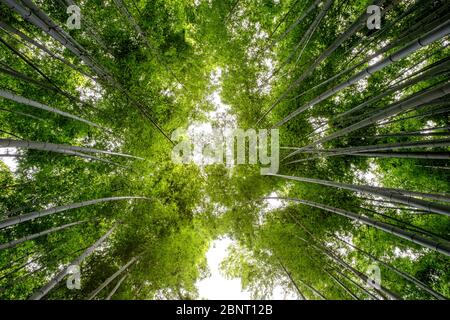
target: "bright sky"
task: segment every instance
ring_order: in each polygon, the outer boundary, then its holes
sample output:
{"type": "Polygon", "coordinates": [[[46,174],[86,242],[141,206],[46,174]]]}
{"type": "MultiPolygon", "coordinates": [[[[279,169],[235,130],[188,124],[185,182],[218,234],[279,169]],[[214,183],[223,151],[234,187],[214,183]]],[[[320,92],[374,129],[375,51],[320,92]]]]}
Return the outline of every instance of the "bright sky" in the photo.
{"type": "MultiPolygon", "coordinates": [[[[206,256],[211,276],[197,282],[197,286],[200,299],[217,300],[246,300],[250,299],[250,292],[242,290],[241,278],[229,279],[225,278],[220,269],[220,263],[227,255],[227,248],[235,242],[227,236],[212,242],[206,256]]],[[[220,95],[220,86],[221,68],[211,74],[210,80],[213,85],[219,85],[219,89],[215,90],[207,99],[215,106],[215,110],[208,113],[207,116],[210,121],[218,121],[221,128],[236,128],[236,119],[234,115],[230,114],[230,107],[222,102],[220,95]]],[[[195,131],[200,134],[210,134],[212,131],[211,123],[193,123],[189,126],[188,131],[192,135],[195,131]]],[[[286,292],[284,288],[276,286],[273,291],[272,299],[297,299],[296,295],[290,292],[286,292]]],[[[278,200],[271,199],[266,201],[267,208],[260,215],[262,220],[265,212],[283,206],[283,202],[278,200]]],[[[203,159],[195,159],[197,164],[201,164],[203,159]]],[[[274,193],[269,196],[278,196],[274,193]]]]}
{"type": "Polygon", "coordinates": [[[211,275],[210,277],[197,282],[197,287],[199,291],[199,295],[200,299],[219,300],[219,299],[228,300],[241,300],[250,299],[250,293],[242,290],[241,287],[241,279],[226,279],[221,273],[219,267],[220,263],[227,255],[227,248],[234,242],[229,238],[224,236],[224,238],[213,241],[206,255],[211,275]]]}
{"type": "MultiPolygon", "coordinates": [[[[0,157],[0,160],[4,162],[9,168],[12,172],[15,172],[17,167],[17,159],[14,157],[0,157]]],[[[15,148],[0,148],[0,154],[15,154],[17,153],[17,149],[15,148]]]]}
{"type": "Polygon", "coordinates": [[[203,149],[207,146],[212,144],[214,140],[213,139],[215,133],[212,129],[218,129],[220,134],[227,135],[237,128],[237,121],[236,116],[231,113],[231,107],[223,102],[220,95],[221,93],[221,81],[222,69],[218,68],[210,73],[210,84],[216,88],[206,99],[214,106],[214,110],[204,113],[207,119],[207,122],[192,121],[189,125],[187,130],[189,138],[195,143],[193,155],[193,162],[202,168],[205,165],[211,164],[215,161],[214,157],[206,156],[203,149]]]}
{"type": "MultiPolygon", "coordinates": [[[[229,279],[225,278],[220,269],[220,263],[225,259],[228,254],[228,248],[236,242],[228,237],[222,237],[222,238],[214,240],[211,244],[206,256],[209,270],[210,270],[210,277],[198,281],[196,285],[198,289],[200,299],[217,300],[246,300],[250,299],[250,292],[242,290],[241,278],[229,279]]],[[[272,299],[284,300],[285,299],[298,299],[295,293],[286,288],[278,286],[273,288],[272,299]]],[[[261,218],[263,219],[264,214],[267,212],[284,206],[286,202],[276,199],[269,199],[265,201],[266,206],[263,210],[261,218]]],[[[278,195],[274,192],[269,195],[271,197],[277,197],[278,195]]]]}
{"type": "MultiPolygon", "coordinates": [[[[220,270],[220,263],[227,255],[227,248],[235,242],[227,236],[213,241],[206,255],[209,269],[210,269],[211,276],[205,279],[198,281],[196,285],[198,289],[200,299],[217,300],[250,300],[250,293],[246,291],[242,290],[241,282],[241,278],[228,279],[223,276],[220,270]]],[[[283,300],[293,300],[298,299],[295,293],[279,286],[273,288],[272,299],[283,300]]]]}

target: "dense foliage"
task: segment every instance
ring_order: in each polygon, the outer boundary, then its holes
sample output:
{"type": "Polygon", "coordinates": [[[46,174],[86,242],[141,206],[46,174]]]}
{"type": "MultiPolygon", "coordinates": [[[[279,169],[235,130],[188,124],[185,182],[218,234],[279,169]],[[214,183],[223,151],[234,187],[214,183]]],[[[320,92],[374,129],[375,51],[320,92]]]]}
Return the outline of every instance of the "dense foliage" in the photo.
{"type": "Polygon", "coordinates": [[[450,187],[449,144],[449,5],[448,1],[216,0],[51,0],[0,0],[0,151],[0,228],[0,298],[5,299],[43,298],[48,299],[198,299],[197,281],[209,276],[205,254],[213,240],[226,236],[235,241],[221,267],[228,277],[239,277],[254,298],[270,298],[276,285],[305,299],[441,299],[450,297],[450,187]],[[260,165],[178,164],[171,160],[173,130],[206,123],[214,126],[280,130],[281,160],[278,175],[260,175],[260,165]],[[82,270],[81,290],[67,289],[65,269],[78,259],[82,270]],[[382,29],[367,29],[368,5],[375,3],[382,8],[382,29]],[[67,5],[78,4],[81,10],[81,29],[67,29],[67,5]],[[368,268],[375,263],[381,270],[381,288],[367,285],[368,268]],[[12,241],[49,231],[16,244],[12,241]],[[18,166],[13,170],[5,164],[12,161],[18,166]]]}

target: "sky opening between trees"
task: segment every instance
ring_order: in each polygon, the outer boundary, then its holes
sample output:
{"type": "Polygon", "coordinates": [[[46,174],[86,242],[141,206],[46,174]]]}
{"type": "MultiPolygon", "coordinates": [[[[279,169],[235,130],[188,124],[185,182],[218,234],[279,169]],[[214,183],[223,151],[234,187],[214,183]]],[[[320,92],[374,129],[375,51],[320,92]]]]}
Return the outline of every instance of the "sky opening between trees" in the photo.
{"type": "Polygon", "coordinates": [[[50,0],[0,0],[0,299],[211,299],[226,281],[234,281],[246,298],[337,299],[446,299],[450,297],[450,165],[449,52],[450,13],[448,1],[254,0],[50,0]],[[278,172],[261,176],[261,164],[207,164],[196,158],[189,164],[172,162],[173,132],[182,127],[190,134],[207,133],[214,129],[279,129],[280,163],[278,172]],[[381,29],[368,29],[369,4],[381,8],[381,29]],[[69,28],[67,8],[75,5],[80,8],[80,28],[69,28]],[[71,266],[79,266],[81,288],[68,288],[71,266]],[[369,285],[378,269],[381,283],[369,285]],[[221,250],[211,254],[214,245],[221,250]]]}

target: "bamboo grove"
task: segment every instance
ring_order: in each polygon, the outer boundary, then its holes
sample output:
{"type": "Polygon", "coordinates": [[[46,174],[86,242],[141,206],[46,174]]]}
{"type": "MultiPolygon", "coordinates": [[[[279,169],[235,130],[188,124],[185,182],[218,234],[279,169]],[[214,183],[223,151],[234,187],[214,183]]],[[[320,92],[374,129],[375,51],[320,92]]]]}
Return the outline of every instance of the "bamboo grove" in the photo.
{"type": "Polygon", "coordinates": [[[349,299],[363,300],[442,299],[450,298],[450,182],[449,53],[450,13],[448,1],[388,0],[151,0],[0,0],[0,229],[0,299],[198,299],[197,281],[209,277],[206,253],[213,240],[228,237],[234,241],[220,267],[227,278],[238,278],[253,298],[270,299],[276,285],[304,300],[349,299]],[[224,127],[231,122],[243,129],[280,129],[280,172],[260,176],[260,165],[219,165],[175,164],[171,159],[172,131],[199,122],[224,127]],[[381,29],[369,29],[366,24],[369,4],[381,7],[381,29]],[[66,287],[66,280],[73,265],[81,268],[81,286],[77,291],[66,287]],[[68,7],[75,5],[81,9],[80,29],[67,28],[68,7]],[[380,268],[381,285],[372,287],[367,269],[374,264],[380,268]],[[214,96],[219,96],[228,111],[219,111],[214,96]]]}

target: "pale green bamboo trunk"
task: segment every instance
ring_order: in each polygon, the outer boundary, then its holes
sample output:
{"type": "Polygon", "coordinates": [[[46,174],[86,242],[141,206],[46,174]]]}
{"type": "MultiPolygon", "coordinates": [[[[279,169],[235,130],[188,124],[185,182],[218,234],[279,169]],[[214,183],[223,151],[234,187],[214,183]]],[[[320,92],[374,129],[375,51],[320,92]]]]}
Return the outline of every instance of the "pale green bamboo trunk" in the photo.
{"type": "Polygon", "coordinates": [[[67,275],[68,269],[71,265],[80,265],[85,259],[87,257],[93,253],[113,232],[117,226],[117,223],[105,234],[86,250],[68,266],[58,273],[45,285],[32,295],[29,299],[32,300],[39,300],[45,296],[50,291],[67,275]]]}

